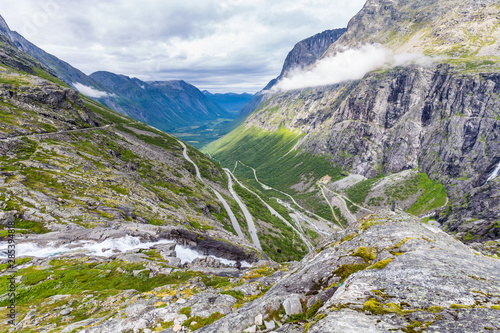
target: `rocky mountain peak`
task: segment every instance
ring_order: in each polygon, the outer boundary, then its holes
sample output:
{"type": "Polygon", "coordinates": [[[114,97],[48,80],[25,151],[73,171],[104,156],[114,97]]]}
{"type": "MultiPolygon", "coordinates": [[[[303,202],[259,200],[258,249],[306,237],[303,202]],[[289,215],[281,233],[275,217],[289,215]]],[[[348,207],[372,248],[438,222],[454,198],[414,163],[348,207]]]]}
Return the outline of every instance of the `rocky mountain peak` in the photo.
{"type": "Polygon", "coordinates": [[[314,63],[346,30],[344,27],[340,29],[327,30],[303,40],[296,44],[292,50],[288,54],[285,60],[282,71],[279,78],[285,77],[292,71],[298,69],[303,69],[314,63]]]}
{"type": "Polygon", "coordinates": [[[453,1],[449,0],[419,0],[415,1],[401,0],[369,0],[357,15],[352,18],[345,33],[337,42],[332,45],[324,57],[331,56],[346,47],[354,47],[366,44],[377,43],[398,52],[422,52],[428,55],[440,55],[450,57],[466,57],[473,56],[500,55],[500,50],[497,38],[499,32],[498,21],[499,9],[497,1],[487,0],[476,1],[470,0],[453,1]]]}
{"type": "Polygon", "coordinates": [[[9,32],[11,31],[7,23],[1,15],[0,16],[0,31],[4,33],[9,32]]]}

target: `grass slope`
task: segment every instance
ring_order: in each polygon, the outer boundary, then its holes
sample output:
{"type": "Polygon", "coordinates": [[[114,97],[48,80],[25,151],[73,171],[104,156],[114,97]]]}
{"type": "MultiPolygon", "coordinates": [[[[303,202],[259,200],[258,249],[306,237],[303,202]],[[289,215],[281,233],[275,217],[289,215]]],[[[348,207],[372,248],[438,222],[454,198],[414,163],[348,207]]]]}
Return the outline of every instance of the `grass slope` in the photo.
{"type": "MultiPolygon", "coordinates": [[[[278,131],[268,132],[254,127],[246,128],[242,125],[221,139],[201,149],[206,153],[210,154],[214,160],[218,161],[224,166],[232,170],[238,160],[256,169],[259,180],[265,184],[290,194],[297,195],[299,203],[327,219],[331,219],[330,210],[326,203],[322,201],[319,189],[315,185],[317,181],[326,175],[331,176],[333,181],[342,178],[341,169],[330,166],[325,157],[313,156],[312,154],[293,149],[296,144],[303,134],[298,131],[291,131],[282,127],[278,131]]],[[[237,167],[234,174],[247,181],[253,182],[253,173],[246,168],[237,167]]]]}

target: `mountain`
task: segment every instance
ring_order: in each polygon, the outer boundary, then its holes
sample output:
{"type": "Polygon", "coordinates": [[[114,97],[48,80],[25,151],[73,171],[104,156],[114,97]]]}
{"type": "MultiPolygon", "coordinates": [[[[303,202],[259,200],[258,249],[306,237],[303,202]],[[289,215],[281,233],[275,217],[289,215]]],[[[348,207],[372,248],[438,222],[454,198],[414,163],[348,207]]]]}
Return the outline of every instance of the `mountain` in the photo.
{"type": "Polygon", "coordinates": [[[246,93],[239,94],[233,93],[223,93],[225,94],[217,93],[213,94],[204,89],[203,94],[211,100],[221,106],[228,111],[232,113],[238,114],[241,109],[253,98],[253,95],[246,93]]]}
{"type": "MultiPolygon", "coordinates": [[[[45,70],[56,76],[70,86],[77,89],[88,96],[116,110],[137,120],[143,121],[155,127],[171,132],[192,134],[193,138],[216,136],[209,141],[213,141],[219,134],[217,129],[213,130],[211,123],[220,121],[220,119],[233,119],[234,115],[216,103],[206,98],[197,88],[183,81],[150,82],[148,83],[107,72],[96,72],[89,76],[69,64],[46,52],[30,42],[16,32],[11,30],[5,21],[0,15],[0,31],[16,48],[29,55],[45,66],[45,70]],[[207,131],[206,128],[216,132],[207,131]]],[[[197,140],[191,140],[195,145],[197,140]]]]}
{"type": "Polygon", "coordinates": [[[231,123],[225,126],[221,133],[226,134],[238,127],[266,98],[266,93],[281,79],[285,77],[295,70],[302,70],[315,62],[330,46],[333,43],[344,33],[346,29],[335,29],[328,30],[298,42],[288,54],[286,58],[280,74],[278,77],[270,81],[263,90],[254,95],[252,99],[245,104],[241,109],[238,118],[231,123]]]}
{"type": "MultiPolygon", "coordinates": [[[[243,285],[240,281],[276,272],[280,262],[300,260],[334,228],[313,216],[307,217],[309,227],[295,224],[292,211],[247,185],[243,184],[227,170],[175,137],[108,108],[68,87],[45,66],[17,48],[7,37],[0,33],[0,187],[0,311],[3,317],[0,332],[10,331],[13,321],[18,332],[26,332],[41,328],[48,330],[70,331],[91,325],[94,331],[141,329],[163,329],[182,324],[192,328],[201,327],[232,311],[232,307],[249,302],[264,291],[264,285],[250,282],[244,294],[239,288],[243,285]],[[157,306],[164,312],[159,321],[130,320],[122,315],[126,307],[119,299],[133,306],[125,312],[144,315],[157,306]],[[204,310],[194,307],[192,317],[183,306],[173,312],[165,307],[174,294],[179,306],[183,297],[200,305],[204,310]],[[11,300],[9,286],[12,279],[16,280],[16,316],[8,317],[11,300]],[[134,311],[138,298],[146,300],[144,311],[134,311]],[[15,241],[15,259],[6,245],[15,241]],[[33,317],[32,306],[40,306],[40,313],[33,317]],[[110,302],[117,306],[104,306],[110,302]]],[[[194,88],[181,81],[148,83],[147,89],[166,96],[173,91],[178,93],[177,100],[184,100],[183,92],[194,88]]],[[[131,84],[142,84],[137,80],[120,77],[131,84]]],[[[308,216],[309,212],[294,209],[294,213],[308,216]]]]}
{"type": "MultiPolygon", "coordinates": [[[[499,332],[500,288],[499,239],[466,245],[441,229],[439,222],[415,216],[440,211],[439,221],[451,222],[458,215],[457,204],[469,205],[471,216],[480,216],[474,205],[482,205],[485,214],[496,214],[499,165],[483,173],[498,151],[498,94],[495,63],[487,62],[477,66],[443,63],[383,68],[370,72],[361,79],[315,88],[264,93],[264,101],[244,124],[215,145],[213,160],[175,137],[97,103],[64,84],[49,68],[18,49],[10,39],[0,33],[0,290],[0,332],[193,332],[341,332],[499,332]],[[214,160],[218,158],[230,168],[223,168],[214,160]],[[334,151],[345,144],[349,150],[334,151]]],[[[144,90],[170,97],[169,92],[178,91],[178,98],[191,87],[181,81],[148,83],[144,90]]],[[[470,237],[487,239],[494,236],[487,218],[470,219],[470,237]]],[[[103,73],[109,84],[134,90],[141,80],[103,73]]],[[[383,2],[382,11],[401,12],[398,1],[383,2]]],[[[417,17],[425,17],[424,5],[435,2],[421,2],[417,17]]]]}
{"type": "MultiPolygon", "coordinates": [[[[203,149],[226,167],[234,166],[237,161],[254,168],[260,182],[295,196],[298,202],[326,217],[351,224],[368,212],[390,207],[394,203],[402,209],[415,215],[436,218],[444,229],[469,242],[494,240],[499,238],[500,199],[498,169],[500,162],[500,101],[498,97],[500,82],[498,26],[493,24],[500,11],[495,1],[389,1],[369,0],[358,14],[351,19],[347,29],[313,65],[304,65],[310,73],[336,57],[342,58],[349,49],[357,56],[364,56],[363,45],[371,45],[372,54],[366,52],[365,63],[381,52],[392,65],[382,64],[358,78],[335,83],[292,90],[274,89],[261,92],[252,112],[236,130],[203,149]],[[334,215],[329,208],[338,209],[334,215]]],[[[235,174],[251,180],[254,176],[236,168],[235,174]]],[[[288,78],[278,78],[276,87],[288,78]]]]}
{"type": "Polygon", "coordinates": [[[183,81],[172,81],[144,82],[138,79],[103,71],[90,74],[92,78],[114,93],[96,99],[105,105],[122,113],[166,131],[172,131],[178,128],[201,123],[207,121],[230,116],[225,109],[211,101],[195,87],[183,81]]]}
{"type": "Polygon", "coordinates": [[[17,48],[37,60],[51,70],[52,73],[67,84],[75,88],[74,84],[78,83],[102,91],[106,91],[104,87],[82,72],[69,64],[46,52],[30,42],[16,32],[11,30],[1,15],[0,18],[0,32],[12,42],[15,46],[17,48]]]}
{"type": "Polygon", "coordinates": [[[302,70],[313,64],[317,60],[327,51],[329,47],[343,35],[346,30],[345,28],[340,28],[342,29],[327,30],[299,42],[294,47],[288,54],[286,58],[281,72],[277,79],[278,80],[289,75],[294,71],[298,70],[302,70]]]}

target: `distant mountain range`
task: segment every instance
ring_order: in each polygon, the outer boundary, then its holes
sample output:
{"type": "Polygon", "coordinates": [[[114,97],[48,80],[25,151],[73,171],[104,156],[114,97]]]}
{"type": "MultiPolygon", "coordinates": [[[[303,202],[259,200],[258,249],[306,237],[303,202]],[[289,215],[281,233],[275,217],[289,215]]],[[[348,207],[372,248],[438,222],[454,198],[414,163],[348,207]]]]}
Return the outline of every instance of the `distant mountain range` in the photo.
{"type": "Polygon", "coordinates": [[[209,98],[209,99],[223,107],[228,111],[235,114],[239,114],[242,108],[252,99],[254,95],[246,93],[239,94],[233,93],[223,93],[225,94],[217,93],[213,94],[206,90],[203,90],[202,93],[209,98]]]}
{"type": "Polygon", "coordinates": [[[193,127],[194,135],[199,135],[195,130],[208,122],[215,121],[221,118],[226,119],[235,118],[239,110],[252,97],[247,94],[240,95],[236,94],[207,96],[194,86],[183,81],[167,81],[145,82],[138,79],[112,73],[99,71],[89,76],[69,64],[46,52],[32,43],[16,32],[11,30],[5,21],[0,15],[0,32],[6,37],[20,50],[28,54],[47,67],[47,70],[75,89],[101,103],[135,119],[145,122],[164,131],[172,132],[180,128],[193,127]],[[220,101],[231,110],[227,110],[216,101],[220,101]]]}
{"type": "Polygon", "coordinates": [[[113,109],[165,131],[173,131],[178,128],[216,119],[231,117],[230,113],[220,106],[206,97],[199,89],[183,81],[168,81],[146,82],[133,78],[108,72],[100,71],[89,76],[114,93],[103,95],[94,99],[113,109]]]}

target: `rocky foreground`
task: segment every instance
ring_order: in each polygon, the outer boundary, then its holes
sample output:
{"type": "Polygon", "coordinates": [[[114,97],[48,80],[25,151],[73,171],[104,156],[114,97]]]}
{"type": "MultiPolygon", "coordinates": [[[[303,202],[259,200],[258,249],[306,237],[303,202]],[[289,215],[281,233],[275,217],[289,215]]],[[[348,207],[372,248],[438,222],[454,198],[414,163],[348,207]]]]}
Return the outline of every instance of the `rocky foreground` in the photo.
{"type": "MultiPolygon", "coordinates": [[[[357,332],[500,332],[500,261],[497,255],[486,255],[474,250],[435,227],[405,213],[382,212],[359,220],[357,227],[338,232],[300,262],[281,266],[252,258],[241,252],[239,259],[253,262],[252,267],[235,268],[225,265],[213,258],[198,258],[189,263],[181,264],[175,253],[175,244],[157,244],[160,239],[169,238],[199,251],[204,246],[212,246],[210,252],[237,260],[236,247],[225,247],[218,242],[189,239],[189,235],[174,235],[175,231],[143,227],[136,231],[112,230],[93,230],[61,238],[56,245],[73,244],[84,239],[118,239],[135,236],[152,243],[150,248],[117,253],[107,257],[79,253],[47,258],[20,258],[18,277],[18,321],[14,331],[19,332],[191,332],[357,332]]],[[[53,235],[39,236],[38,244],[56,244],[53,235]]],[[[6,265],[2,265],[1,280],[6,276],[6,265]]],[[[6,324],[1,332],[13,332],[6,324]]],[[[7,308],[0,308],[0,316],[6,314],[7,308]]]]}
{"type": "Polygon", "coordinates": [[[218,321],[201,329],[200,332],[238,332],[273,331],[267,328],[275,327],[274,332],[441,332],[500,332],[500,262],[497,257],[488,257],[475,251],[433,226],[424,224],[412,216],[404,214],[393,214],[389,212],[365,217],[357,228],[338,233],[331,241],[288,270],[270,289],[264,296],[234,311],[218,321]]]}

